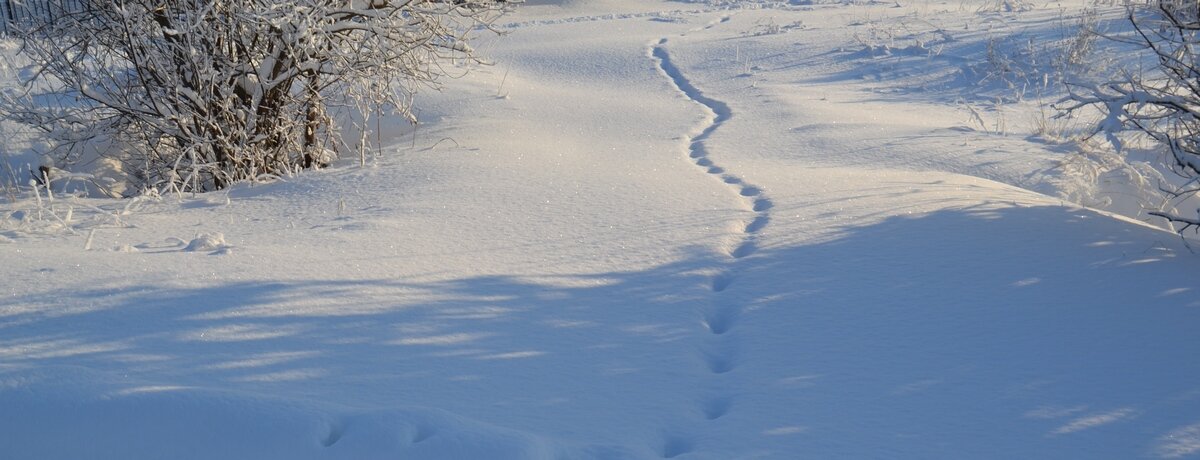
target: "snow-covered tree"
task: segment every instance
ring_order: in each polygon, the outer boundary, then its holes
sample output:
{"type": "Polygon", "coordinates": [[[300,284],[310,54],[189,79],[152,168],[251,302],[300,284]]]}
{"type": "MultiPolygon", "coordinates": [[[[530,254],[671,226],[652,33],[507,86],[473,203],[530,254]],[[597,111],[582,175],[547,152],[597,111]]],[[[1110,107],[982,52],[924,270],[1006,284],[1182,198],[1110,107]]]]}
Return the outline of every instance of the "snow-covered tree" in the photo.
{"type": "MultiPolygon", "coordinates": [[[[1145,68],[1124,69],[1117,77],[1101,84],[1075,84],[1071,95],[1061,103],[1066,112],[1073,113],[1090,107],[1099,108],[1104,115],[1095,132],[1105,135],[1118,150],[1123,150],[1123,133],[1130,131],[1146,135],[1169,150],[1167,166],[1185,179],[1183,185],[1164,190],[1175,197],[1188,197],[1200,194],[1200,3],[1195,0],[1148,0],[1129,4],[1127,17],[1135,32],[1133,41],[1148,51],[1156,66],[1145,68]]],[[[1191,228],[1200,229],[1200,209],[1195,215],[1183,215],[1173,212],[1154,212],[1150,214],[1172,221],[1181,232],[1191,228]]]]}
{"type": "Polygon", "coordinates": [[[451,60],[474,59],[468,36],[496,19],[513,1],[499,0],[92,0],[83,8],[65,11],[54,20],[17,33],[35,66],[22,74],[24,92],[7,94],[0,110],[5,117],[45,131],[57,156],[77,156],[91,151],[119,159],[141,188],[205,191],[224,188],[232,183],[326,165],[337,153],[340,142],[329,109],[334,105],[380,108],[410,116],[412,94],[420,86],[435,84],[451,60]]]}
{"type": "MultiPolygon", "coordinates": [[[[1176,198],[1187,198],[1200,194],[1200,3],[1193,0],[1150,0],[1128,4],[1127,18],[1134,31],[1133,42],[1145,49],[1156,65],[1149,67],[1121,68],[1116,77],[1098,84],[1074,82],[1069,96],[1059,103],[1066,113],[1075,113],[1088,108],[1098,108],[1104,116],[1096,128],[1097,135],[1104,135],[1117,150],[1124,150],[1123,133],[1131,131],[1143,135],[1164,146],[1169,155],[1164,165],[1184,178],[1182,185],[1163,187],[1163,191],[1176,198]]],[[[1179,214],[1174,211],[1153,211],[1149,214],[1174,222],[1181,233],[1190,228],[1200,228],[1200,210],[1196,210],[1196,215],[1179,214]]]]}

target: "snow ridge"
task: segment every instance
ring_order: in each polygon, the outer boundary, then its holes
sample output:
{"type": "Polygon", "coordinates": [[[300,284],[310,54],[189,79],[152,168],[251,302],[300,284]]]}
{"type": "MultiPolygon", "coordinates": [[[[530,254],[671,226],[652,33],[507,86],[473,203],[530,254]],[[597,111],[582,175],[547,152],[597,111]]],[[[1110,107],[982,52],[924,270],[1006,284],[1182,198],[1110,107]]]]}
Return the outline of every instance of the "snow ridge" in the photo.
{"type": "MultiPolygon", "coordinates": [[[[686,137],[688,157],[707,173],[720,179],[743,200],[754,216],[738,233],[738,241],[728,253],[728,259],[720,271],[711,280],[711,290],[714,297],[713,306],[703,313],[702,323],[710,334],[701,345],[699,352],[710,378],[719,384],[722,376],[734,372],[738,364],[738,345],[731,333],[743,310],[721,294],[735,282],[740,260],[751,255],[757,250],[759,234],[769,224],[772,202],[759,187],[715,164],[710,157],[707,141],[722,125],[732,119],[734,113],[727,103],[707,96],[688,79],[673,61],[666,47],[669,39],[663,38],[650,46],[649,55],[676,89],[711,114],[701,127],[686,137]]],[[[699,411],[707,421],[714,421],[724,416],[732,409],[734,398],[727,392],[717,392],[701,400],[699,411]]],[[[669,434],[664,437],[661,453],[663,458],[672,458],[692,452],[696,444],[694,440],[678,434],[669,434]]],[[[726,16],[707,25],[704,30],[728,21],[730,17],[726,16]]]]}

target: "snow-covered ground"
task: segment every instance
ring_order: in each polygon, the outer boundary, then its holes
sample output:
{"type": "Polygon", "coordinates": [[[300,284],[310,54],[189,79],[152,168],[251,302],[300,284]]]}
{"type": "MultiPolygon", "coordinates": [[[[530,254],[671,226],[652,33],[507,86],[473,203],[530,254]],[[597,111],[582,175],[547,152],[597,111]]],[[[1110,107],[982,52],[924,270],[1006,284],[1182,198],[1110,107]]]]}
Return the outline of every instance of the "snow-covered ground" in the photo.
{"type": "MultiPolygon", "coordinates": [[[[1194,275],[1200,261],[1176,235],[1141,221],[1138,190],[1088,181],[1106,173],[1032,133],[1034,100],[1054,97],[1053,65],[989,73],[998,48],[1017,55],[1034,37],[1061,36],[1081,8],[1072,1],[1007,12],[1000,2],[902,2],[586,0],[529,0],[477,46],[494,62],[419,98],[421,128],[390,127],[382,155],[363,169],[351,158],[327,170],[207,195],[119,200],[24,196],[0,201],[0,459],[171,459],[1078,458],[1179,458],[1200,456],[1200,292],[1194,275]]],[[[14,163],[34,161],[10,132],[14,163]]]]}

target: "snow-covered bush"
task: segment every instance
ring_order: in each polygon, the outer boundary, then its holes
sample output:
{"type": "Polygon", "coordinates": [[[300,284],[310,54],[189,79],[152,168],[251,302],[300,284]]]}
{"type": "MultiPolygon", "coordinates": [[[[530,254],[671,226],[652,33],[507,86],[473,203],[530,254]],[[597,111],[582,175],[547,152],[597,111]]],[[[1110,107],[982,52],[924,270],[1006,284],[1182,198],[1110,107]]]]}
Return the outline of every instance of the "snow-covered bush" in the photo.
{"type": "MultiPolygon", "coordinates": [[[[1200,4],[1193,0],[1155,0],[1130,4],[1127,17],[1134,31],[1134,39],[1157,65],[1148,67],[1135,66],[1121,70],[1114,78],[1098,84],[1076,83],[1071,94],[1060,104],[1067,114],[1096,108],[1104,115],[1095,132],[1104,134],[1118,151],[1123,150],[1129,133],[1146,136],[1169,151],[1164,165],[1183,178],[1166,192],[1178,198],[1189,198],[1200,192],[1200,74],[1200,4]]],[[[1200,228],[1200,209],[1196,214],[1169,212],[1150,213],[1180,225],[1178,229],[1200,228]]]]}
{"type": "Polygon", "coordinates": [[[496,18],[512,2],[501,0],[174,0],[90,1],[89,7],[17,33],[34,65],[22,74],[23,91],[5,94],[0,110],[3,117],[40,129],[52,141],[51,153],[63,164],[94,152],[119,160],[139,189],[210,191],[243,181],[326,165],[338,153],[340,142],[329,109],[339,105],[395,111],[410,117],[412,91],[437,80],[449,60],[473,58],[467,36],[496,18]]]}

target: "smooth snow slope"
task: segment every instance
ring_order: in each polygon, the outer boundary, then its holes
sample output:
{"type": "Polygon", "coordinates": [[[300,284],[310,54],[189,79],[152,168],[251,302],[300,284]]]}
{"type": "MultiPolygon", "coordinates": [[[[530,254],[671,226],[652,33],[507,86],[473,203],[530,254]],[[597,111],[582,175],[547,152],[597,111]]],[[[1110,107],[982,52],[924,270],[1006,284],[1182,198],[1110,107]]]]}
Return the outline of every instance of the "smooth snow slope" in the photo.
{"type": "MultiPolygon", "coordinates": [[[[365,168],[347,164],[277,182],[202,196],[128,202],[75,200],[74,235],[11,219],[1,228],[0,459],[714,458],[1176,458],[1200,455],[1197,259],[1176,236],[1134,221],[1069,205],[1054,197],[1053,151],[1019,136],[995,136],[962,128],[961,112],[920,92],[879,97],[878,84],[852,72],[853,25],[885,6],[608,0],[530,3],[506,20],[505,35],[479,45],[496,62],[425,96],[417,132],[394,130],[384,156],[365,168]],[[183,250],[203,233],[215,244],[203,251],[183,250]]],[[[930,1],[904,11],[969,19],[977,11],[930,1]]],[[[10,205],[33,216],[35,204],[29,200],[10,205]]]]}

